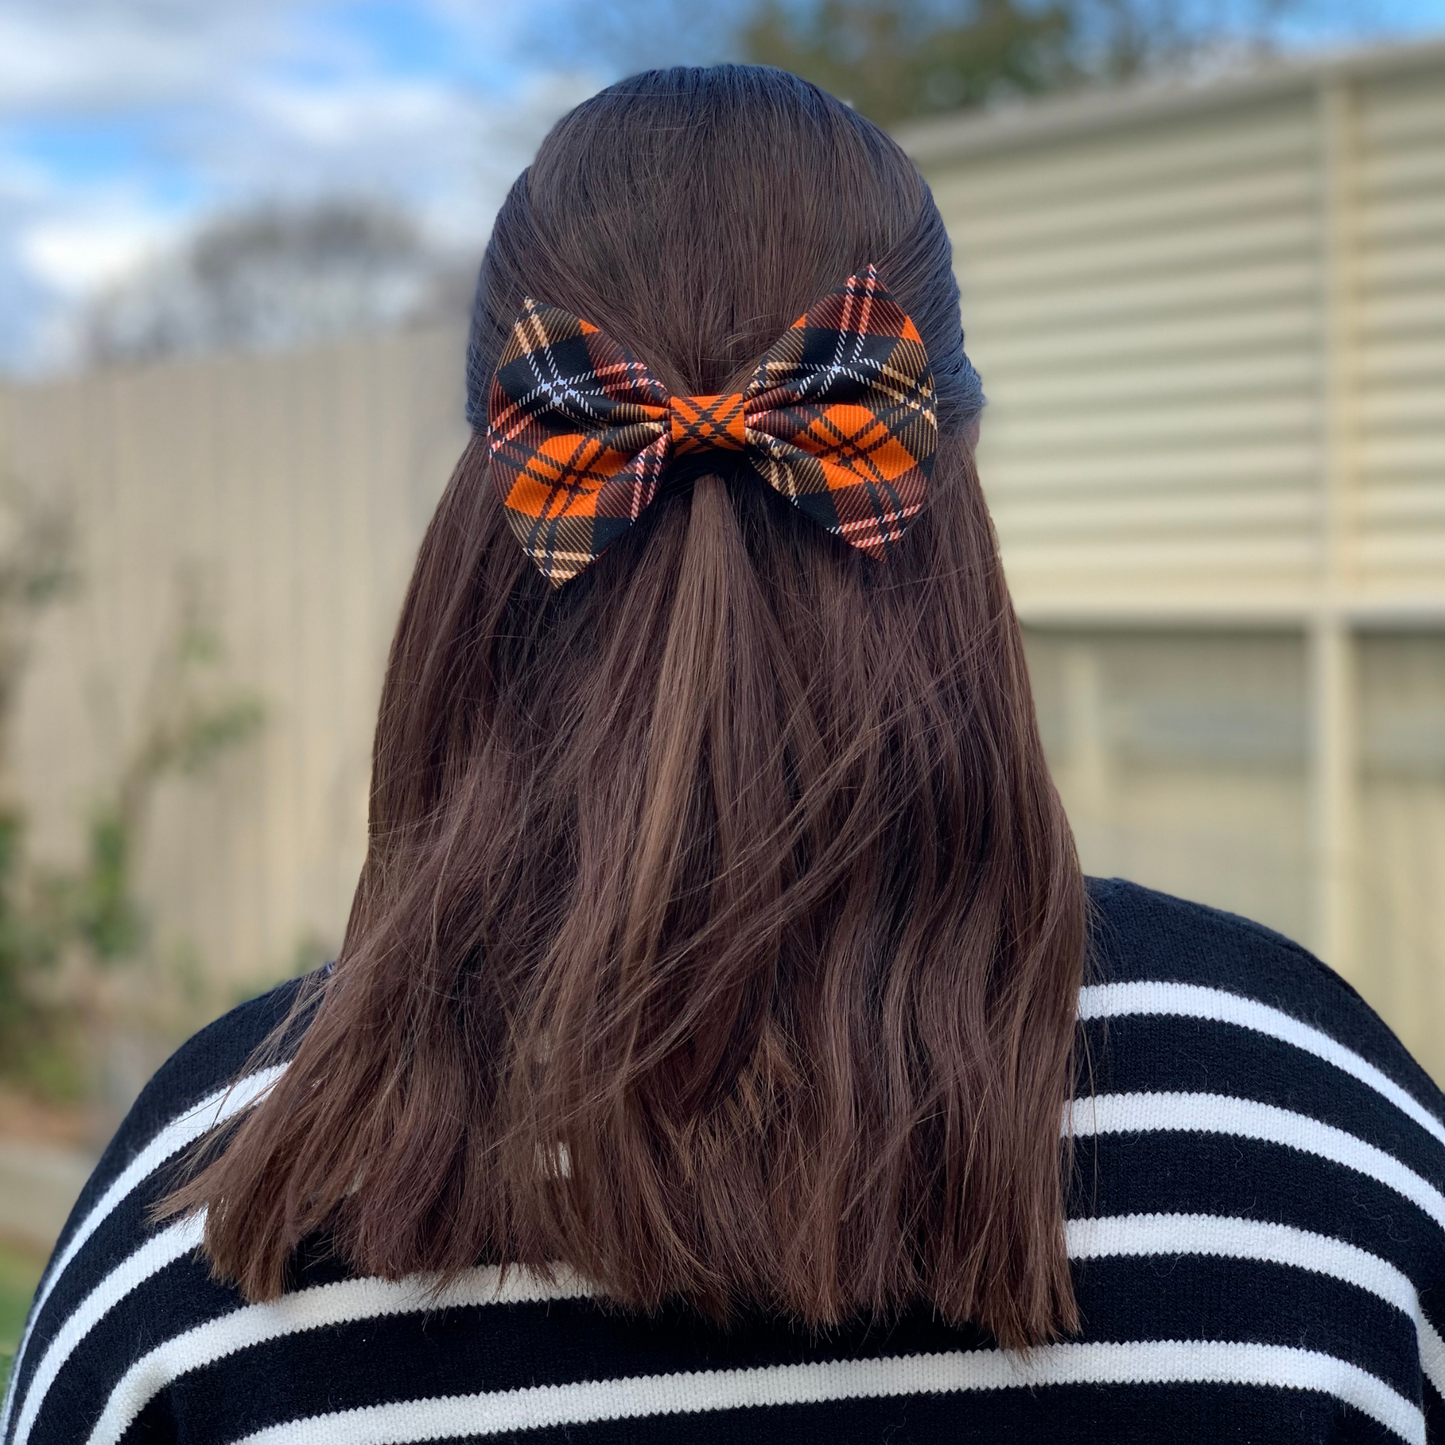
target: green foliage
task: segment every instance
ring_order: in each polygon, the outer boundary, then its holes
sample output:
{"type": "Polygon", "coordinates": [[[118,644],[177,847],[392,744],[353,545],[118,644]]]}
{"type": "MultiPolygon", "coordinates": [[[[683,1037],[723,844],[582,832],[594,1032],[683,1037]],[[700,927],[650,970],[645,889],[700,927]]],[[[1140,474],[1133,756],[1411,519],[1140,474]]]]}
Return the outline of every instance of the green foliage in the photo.
{"type": "Polygon", "coordinates": [[[168,647],[161,654],[144,702],[141,734],[112,792],[91,813],[85,866],[78,874],[51,880],[50,891],[64,934],[77,940],[103,966],[138,956],[148,939],[148,921],[135,895],[135,869],[154,791],[171,773],[193,778],[207,773],[223,754],[254,736],[264,724],[264,707],[250,692],[216,689],[212,672],[224,661],[224,648],[218,632],[207,621],[193,594],[184,597],[180,622],[168,647]]]}
{"type": "Polygon", "coordinates": [[[106,964],[135,955],[146,937],[146,917],[132,894],[133,832],[115,804],[98,807],[90,823],[86,866],[76,875],[58,881],[56,890],[63,901],[63,915],[70,931],[100,963],[106,964]]]}
{"type": "Polygon", "coordinates": [[[79,871],[46,880],[47,914],[61,940],[80,943],[94,962],[104,967],[139,956],[149,938],[148,919],[135,894],[135,870],[154,791],[168,774],[196,777],[208,771],[224,753],[255,735],[265,720],[261,702],[250,693],[216,689],[209,673],[225,659],[219,634],[204,620],[192,597],[187,597],[175,635],[161,655],[145,699],[140,736],[114,788],[93,810],[89,824],[85,863],[79,871]]]}
{"type": "MultiPolygon", "coordinates": [[[[254,735],[265,722],[259,699],[227,685],[221,675],[225,647],[190,588],[184,588],[178,625],[160,654],[142,699],[136,738],[113,784],[102,792],[88,818],[84,856],[78,866],[64,870],[35,868],[26,858],[24,813],[13,802],[0,799],[0,1073],[51,1096],[72,1097],[83,1087],[84,1063],[77,1048],[78,1020],[47,984],[58,960],[77,953],[83,965],[105,969],[144,956],[150,943],[149,920],[136,892],[136,873],[154,793],[167,776],[196,777],[205,774],[219,758],[254,735]]],[[[70,528],[59,511],[39,507],[20,489],[0,487],[0,780],[8,760],[8,731],[39,613],[74,586],[70,528]]]]}
{"type": "Polygon", "coordinates": [[[523,23],[522,40],[554,66],[570,64],[619,75],[653,67],[739,59],[778,66],[813,80],[885,126],[984,104],[1092,84],[1105,84],[1202,62],[1215,64],[1278,49],[1292,18],[1356,31],[1370,28],[1370,10],[1363,0],[741,0],[728,7],[695,0],[631,0],[625,5],[536,0],[523,23]]]}
{"type": "Polygon", "coordinates": [[[747,58],[787,69],[814,81],[882,124],[982,104],[1000,94],[1029,95],[1058,89],[1082,79],[1079,6],[1065,2],[1033,5],[1011,0],[984,0],[941,7],[922,6],[910,0],[828,0],[802,7],[772,0],[760,6],[741,34],[747,58]]]}
{"type": "Polygon", "coordinates": [[[1348,19],[1361,0],[1023,0],[744,0],[728,9],[689,0],[641,0],[623,7],[559,2],[568,23],[556,24],[558,5],[540,6],[533,27],[535,45],[553,57],[624,73],[652,66],[736,58],[778,66],[811,79],[884,125],[982,105],[999,99],[1037,95],[1092,83],[1107,83],[1210,56],[1269,50],[1289,15],[1307,10],[1313,18],[1348,19]]]}
{"type": "MultiPolygon", "coordinates": [[[[7,796],[0,795],[0,1069],[45,1080],[51,1092],[68,1092],[72,1074],[63,1065],[64,1022],[37,999],[31,982],[54,964],[61,945],[44,906],[38,907],[32,880],[25,861],[25,817],[7,796]]],[[[28,663],[35,627],[43,611],[72,591],[77,578],[73,564],[73,531],[67,506],[53,499],[41,500],[8,478],[0,477],[0,783],[5,782],[10,726],[21,681],[28,663]]]]}
{"type": "Polygon", "coordinates": [[[55,962],[59,942],[44,913],[33,908],[24,891],[24,821],[17,809],[0,809],[0,1064],[7,1073],[21,1073],[44,1084],[47,1093],[64,1096],[73,1093],[74,1073],[64,1067],[63,1021],[37,1000],[27,983],[55,962]]]}

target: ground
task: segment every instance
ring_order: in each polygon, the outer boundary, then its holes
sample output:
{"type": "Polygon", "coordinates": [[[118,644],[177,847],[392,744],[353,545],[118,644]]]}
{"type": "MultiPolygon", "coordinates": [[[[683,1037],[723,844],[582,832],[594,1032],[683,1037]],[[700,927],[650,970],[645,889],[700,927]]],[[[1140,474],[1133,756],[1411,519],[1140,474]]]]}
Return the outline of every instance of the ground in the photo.
{"type": "Polygon", "coordinates": [[[0,1240],[0,1392],[8,1378],[10,1363],[22,1331],[26,1314],[45,1262],[45,1256],[24,1244],[0,1240]]]}

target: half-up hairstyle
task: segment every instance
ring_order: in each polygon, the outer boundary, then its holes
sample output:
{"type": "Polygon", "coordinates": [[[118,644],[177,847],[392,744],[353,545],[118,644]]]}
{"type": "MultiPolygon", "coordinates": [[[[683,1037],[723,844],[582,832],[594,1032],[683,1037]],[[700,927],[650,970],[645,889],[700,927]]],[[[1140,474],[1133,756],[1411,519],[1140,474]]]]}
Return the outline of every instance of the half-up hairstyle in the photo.
{"type": "Polygon", "coordinates": [[[1026,1345],[1077,1324],[1064,1240],[1060,1122],[1073,1081],[1074,1019],[1085,946],[1085,899],[1070,834],[1039,745],[1022,648],[973,459],[969,429],[983,401],[964,350],[949,241],[926,184],[886,134],[814,86],[772,69],[731,66],[649,72],[602,91],[560,121],[501,208],[481,271],[468,362],[473,428],[485,429],[487,386],[526,296],[598,324],[680,395],[732,392],[794,318],[871,261],[920,332],[934,371],[941,429],[927,506],[884,564],[859,554],[762,486],[737,453],[690,455],[668,471],[658,499],[581,577],[552,589],[504,522],[480,434],[465,451],[424,539],[389,658],[375,743],[368,849],[343,947],[288,1071],[167,1207],[208,1209],[204,1243],[217,1273],[255,1300],[278,1295],[297,1244],[318,1233],[359,1273],[450,1275],[478,1263],[574,1269],[623,1306],[647,1310],[681,1299],[722,1320],[758,1308],[820,1326],[920,1305],[1026,1345]]]}

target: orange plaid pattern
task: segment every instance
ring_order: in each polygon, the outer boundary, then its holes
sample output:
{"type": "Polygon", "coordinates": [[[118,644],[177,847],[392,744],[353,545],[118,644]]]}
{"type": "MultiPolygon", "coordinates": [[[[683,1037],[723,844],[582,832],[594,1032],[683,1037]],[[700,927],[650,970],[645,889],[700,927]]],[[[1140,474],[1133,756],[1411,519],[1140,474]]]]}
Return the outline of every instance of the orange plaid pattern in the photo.
{"type": "Polygon", "coordinates": [[[671,422],[671,437],[674,453],[680,455],[711,448],[740,451],[746,449],[745,397],[741,392],[730,395],[683,397],[673,397],[670,404],[671,422]]]}
{"type": "Polygon", "coordinates": [[[491,475],[514,533],[543,574],[557,586],[583,571],[652,501],[670,458],[711,448],[742,451],[765,482],[835,535],[876,559],[884,559],[924,503],[936,445],[937,418],[932,376],[922,338],[870,266],[809,310],[769,349],[741,394],[673,398],[641,362],[596,327],[559,309],[528,299],[499,362],[489,397],[488,439],[491,475]]]}

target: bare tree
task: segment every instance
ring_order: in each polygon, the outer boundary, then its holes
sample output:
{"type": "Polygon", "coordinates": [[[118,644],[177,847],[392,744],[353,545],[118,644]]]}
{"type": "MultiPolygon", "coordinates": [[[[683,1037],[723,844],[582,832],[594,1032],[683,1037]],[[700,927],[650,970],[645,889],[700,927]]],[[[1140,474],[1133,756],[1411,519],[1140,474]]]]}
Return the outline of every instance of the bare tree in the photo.
{"type": "Polygon", "coordinates": [[[212,221],[176,252],[157,261],[99,299],[89,320],[89,352],[94,361],[140,360],[218,350],[272,350],[315,342],[353,331],[402,324],[428,311],[439,288],[448,280],[448,262],[426,245],[409,217],[397,210],[371,202],[327,201],[304,208],[269,207],[212,221]]]}

